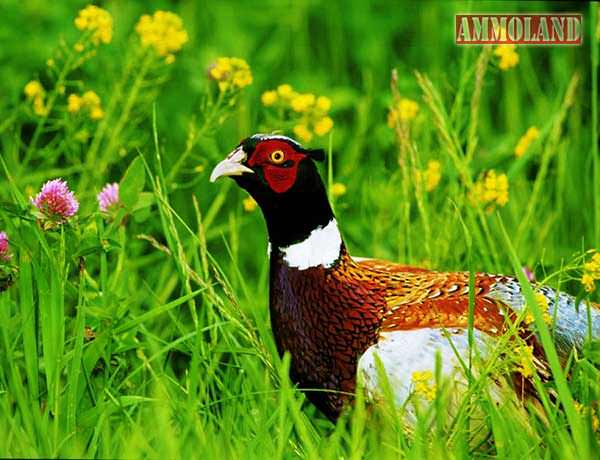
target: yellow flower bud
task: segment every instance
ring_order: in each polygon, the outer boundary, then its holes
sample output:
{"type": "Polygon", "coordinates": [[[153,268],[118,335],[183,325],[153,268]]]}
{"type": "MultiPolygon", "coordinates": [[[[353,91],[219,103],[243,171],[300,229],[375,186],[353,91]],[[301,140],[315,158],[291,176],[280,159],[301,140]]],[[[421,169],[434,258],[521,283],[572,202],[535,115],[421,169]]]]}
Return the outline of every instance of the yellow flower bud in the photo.
{"type": "Polygon", "coordinates": [[[440,182],[441,178],[441,165],[439,161],[433,160],[429,160],[427,168],[424,173],[426,183],[425,186],[427,191],[430,192],[434,190],[440,182]]]}
{"type": "Polygon", "coordinates": [[[276,91],[272,90],[273,91],[266,91],[262,94],[261,99],[263,105],[266,106],[270,106],[276,103],[278,99],[278,95],[276,91]]]}
{"type": "Polygon", "coordinates": [[[414,101],[406,98],[402,98],[399,102],[397,110],[398,110],[398,114],[401,120],[408,121],[416,117],[419,110],[418,104],[414,101]]]}
{"type": "Polygon", "coordinates": [[[283,84],[278,86],[277,91],[278,95],[284,99],[291,98],[293,94],[293,90],[291,86],[288,84],[283,84]]]}
{"type": "Polygon", "coordinates": [[[595,286],[594,279],[589,273],[584,273],[582,277],[581,282],[583,284],[584,288],[586,291],[591,293],[595,290],[595,286]]]}
{"type": "MultiPolygon", "coordinates": [[[[89,5],[79,11],[77,18],[74,21],[76,28],[82,31],[92,31],[91,39],[94,44],[97,45],[101,43],[107,44],[112,40],[113,24],[113,19],[109,12],[94,5],[89,5]]],[[[76,51],[81,52],[84,46],[79,43],[77,44],[81,46],[79,50],[76,44],[76,51]]]]}
{"type": "Polygon", "coordinates": [[[99,96],[93,91],[89,90],[83,94],[82,98],[86,106],[94,106],[100,104],[100,100],[99,96]]]}
{"type": "Polygon", "coordinates": [[[347,186],[342,183],[333,183],[331,187],[331,192],[332,196],[337,197],[344,195],[347,191],[347,186]]]}
{"type": "Polygon", "coordinates": [[[83,104],[83,100],[78,95],[74,94],[70,94],[67,99],[68,105],[67,110],[72,113],[77,112],[82,108],[83,104]]]}
{"type": "Polygon", "coordinates": [[[104,113],[101,107],[97,106],[90,108],[90,118],[93,120],[98,120],[104,117],[104,113]]]}
{"type": "Polygon", "coordinates": [[[45,106],[44,101],[44,97],[39,95],[35,97],[33,101],[33,105],[34,113],[39,116],[46,116],[48,113],[48,108],[45,106]]]}
{"type": "Polygon", "coordinates": [[[318,136],[322,136],[326,134],[332,129],[333,125],[333,121],[330,117],[326,116],[317,121],[314,126],[314,131],[318,136]]]}
{"type": "Polygon", "coordinates": [[[30,99],[41,95],[42,97],[45,93],[44,89],[40,82],[36,80],[32,80],[26,84],[24,88],[24,92],[27,98],[30,99]]]}
{"type": "MultiPolygon", "coordinates": [[[[179,16],[171,12],[163,11],[158,10],[151,16],[146,14],[141,16],[135,28],[137,34],[143,47],[151,47],[159,56],[165,57],[165,61],[168,65],[174,61],[174,57],[169,57],[182,49],[183,45],[188,42],[189,37],[183,26],[183,22],[179,16]]],[[[212,78],[218,79],[221,78],[216,76],[212,78]]]]}
{"type": "Polygon", "coordinates": [[[291,105],[293,110],[297,112],[302,112],[306,111],[315,104],[315,98],[314,94],[307,93],[309,94],[300,94],[295,96],[291,101],[291,105]]]}
{"type": "Polygon", "coordinates": [[[517,157],[523,156],[529,147],[532,142],[539,137],[539,129],[535,127],[530,127],[526,132],[519,140],[515,148],[514,152],[517,157]]]}
{"type": "Polygon", "coordinates": [[[251,197],[247,197],[242,201],[244,211],[248,212],[252,212],[257,209],[258,205],[256,201],[251,197]]]}
{"type": "Polygon", "coordinates": [[[316,105],[317,109],[323,112],[327,112],[330,110],[331,106],[331,101],[328,97],[324,96],[319,96],[317,99],[316,105]]]}
{"type": "Polygon", "coordinates": [[[313,135],[305,124],[297,124],[299,125],[294,126],[293,130],[295,135],[303,141],[308,142],[312,139],[313,135]]]}

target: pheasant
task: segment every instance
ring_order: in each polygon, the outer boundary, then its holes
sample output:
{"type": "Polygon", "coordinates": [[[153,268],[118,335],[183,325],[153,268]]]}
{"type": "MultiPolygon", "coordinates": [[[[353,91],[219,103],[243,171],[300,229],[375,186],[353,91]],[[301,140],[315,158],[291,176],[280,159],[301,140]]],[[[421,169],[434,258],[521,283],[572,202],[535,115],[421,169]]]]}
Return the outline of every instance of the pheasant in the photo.
{"type": "MultiPolygon", "coordinates": [[[[242,141],[212,172],[210,182],[228,175],[255,199],[263,213],[268,231],[270,264],[270,312],[273,333],[279,353],[289,352],[291,359],[290,377],[307,395],[308,399],[332,420],[336,420],[360,382],[372,399],[383,393],[383,384],[392,388],[395,402],[402,406],[411,396],[414,376],[433,375],[437,353],[441,358],[441,375],[459,381],[463,372],[457,355],[465,358],[469,352],[469,272],[443,273],[379,260],[352,258],[346,249],[315,162],[324,160],[325,154],[322,149],[309,149],[287,136],[256,134],[242,141]]],[[[482,356],[491,351],[501,336],[524,309],[526,302],[518,280],[510,276],[476,273],[474,281],[473,343],[482,356]]],[[[594,304],[589,309],[582,303],[577,309],[574,297],[545,286],[535,286],[536,293],[546,299],[548,314],[554,315],[553,332],[558,352],[564,359],[574,347],[581,347],[590,331],[595,339],[600,337],[600,308],[594,304]]],[[[534,334],[524,326],[519,333],[530,347],[537,368],[543,373],[545,358],[534,334]]],[[[515,386],[527,391],[527,376],[523,371],[519,378],[514,377],[515,386]]]]}

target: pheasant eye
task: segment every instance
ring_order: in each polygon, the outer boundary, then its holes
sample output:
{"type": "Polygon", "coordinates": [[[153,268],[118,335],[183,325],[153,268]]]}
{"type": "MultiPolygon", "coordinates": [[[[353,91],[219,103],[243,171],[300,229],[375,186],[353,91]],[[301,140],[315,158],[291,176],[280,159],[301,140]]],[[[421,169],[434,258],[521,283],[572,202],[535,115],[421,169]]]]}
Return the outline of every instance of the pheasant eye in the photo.
{"type": "Polygon", "coordinates": [[[276,164],[280,164],[284,162],[285,158],[283,151],[279,150],[274,150],[270,155],[270,159],[272,163],[276,164]]]}

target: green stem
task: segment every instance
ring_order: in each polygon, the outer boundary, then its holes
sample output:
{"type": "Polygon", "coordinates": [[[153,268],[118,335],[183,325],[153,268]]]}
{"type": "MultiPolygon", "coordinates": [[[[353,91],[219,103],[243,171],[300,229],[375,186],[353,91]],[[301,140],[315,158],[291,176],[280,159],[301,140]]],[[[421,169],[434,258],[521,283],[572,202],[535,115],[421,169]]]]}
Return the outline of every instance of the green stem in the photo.
{"type": "Polygon", "coordinates": [[[600,30],[600,25],[598,15],[597,2],[590,2],[590,32],[591,54],[591,88],[592,92],[591,109],[592,128],[591,131],[591,141],[593,168],[593,176],[595,227],[595,240],[596,246],[600,246],[600,161],[598,157],[598,79],[599,53],[599,37],[596,36],[597,30],[600,30]]]}
{"type": "MultiPolygon", "coordinates": [[[[108,283],[108,268],[107,253],[103,250],[100,255],[100,287],[102,294],[102,306],[105,311],[107,307],[108,283]]],[[[102,240],[104,237],[104,223],[102,219],[98,218],[97,222],[98,228],[98,235],[100,240],[100,244],[102,244],[102,240]]]]}
{"type": "Polygon", "coordinates": [[[85,323],[84,296],[85,278],[84,267],[80,267],[79,285],[78,292],[78,302],[76,308],[75,328],[74,330],[75,342],[72,360],[68,375],[67,396],[67,433],[69,434],[74,432],[76,428],[77,406],[77,397],[79,393],[79,384],[82,365],[83,350],[85,323]]]}
{"type": "Polygon", "coordinates": [[[106,169],[109,159],[113,152],[119,139],[119,135],[124,128],[129,119],[131,111],[138,98],[139,93],[151,62],[154,57],[152,53],[148,52],[145,56],[138,74],[137,75],[120,116],[111,135],[109,143],[101,159],[99,166],[100,174],[106,169]]]}
{"type": "Polygon", "coordinates": [[[74,54],[71,52],[61,71],[52,91],[49,95],[46,108],[46,114],[41,117],[38,121],[30,142],[24,156],[18,176],[20,177],[22,172],[26,171],[28,165],[32,157],[48,117],[51,112],[58,95],[58,88],[64,85],[66,77],[73,69],[72,65],[73,63],[74,54]]]}
{"type": "MultiPolygon", "coordinates": [[[[105,116],[98,125],[88,152],[85,163],[85,171],[96,171],[96,160],[101,146],[106,134],[109,129],[110,120],[118,107],[123,93],[123,89],[129,80],[131,73],[138,63],[139,58],[127,59],[128,64],[119,81],[115,88],[112,96],[107,107],[105,116]]],[[[90,175],[83,175],[80,182],[79,189],[80,193],[88,189],[90,175]]],[[[118,136],[117,126],[119,123],[118,121],[114,128],[111,132],[111,142],[113,145],[118,136]]],[[[119,121],[122,120],[125,113],[125,109],[123,109],[122,114],[119,121]]],[[[141,70],[137,78],[139,79],[142,74],[141,70]]],[[[106,151],[108,155],[108,147],[106,151]]]]}
{"type": "Polygon", "coordinates": [[[526,241],[531,229],[531,223],[535,222],[534,217],[538,202],[541,196],[546,177],[549,171],[551,161],[556,152],[562,131],[562,127],[568,111],[572,104],[579,80],[579,75],[576,71],[571,78],[567,88],[560,108],[557,114],[554,118],[548,140],[543,152],[539,171],[536,177],[525,214],[520,223],[516,235],[515,246],[519,251],[522,242],[526,241]]]}
{"type": "Polygon", "coordinates": [[[166,185],[171,185],[184,163],[191,153],[193,148],[206,131],[211,127],[215,117],[219,112],[221,104],[223,100],[223,93],[219,91],[219,95],[216,102],[212,106],[208,115],[199,129],[186,144],[186,148],[184,151],[179,157],[169,172],[166,178],[166,185]]]}
{"type": "Polygon", "coordinates": [[[487,70],[489,59],[491,55],[491,47],[485,47],[480,54],[476,62],[475,81],[475,86],[471,100],[469,124],[468,130],[466,156],[465,162],[469,165],[473,158],[478,143],[477,132],[479,117],[479,111],[484,79],[487,70]]]}
{"type": "Polygon", "coordinates": [[[20,254],[19,298],[19,302],[21,309],[23,333],[23,342],[25,365],[28,386],[31,396],[37,400],[40,394],[39,389],[38,375],[39,371],[38,364],[37,335],[35,316],[36,316],[32,284],[32,265],[31,256],[22,250],[20,254]]]}
{"type": "Polygon", "coordinates": [[[328,187],[328,192],[330,203],[331,201],[332,210],[335,215],[335,197],[331,193],[332,188],[333,184],[333,165],[332,156],[333,158],[332,151],[332,132],[330,132],[329,137],[327,157],[328,163],[327,173],[328,187]]]}

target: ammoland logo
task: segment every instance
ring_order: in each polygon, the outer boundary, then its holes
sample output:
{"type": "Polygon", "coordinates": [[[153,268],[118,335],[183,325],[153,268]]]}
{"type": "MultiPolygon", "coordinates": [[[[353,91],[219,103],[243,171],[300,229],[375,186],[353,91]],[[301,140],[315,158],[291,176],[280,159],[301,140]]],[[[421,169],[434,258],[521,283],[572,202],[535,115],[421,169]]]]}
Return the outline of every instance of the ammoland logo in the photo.
{"type": "Polygon", "coordinates": [[[582,45],[582,15],[577,13],[561,13],[558,14],[455,14],[455,40],[457,45],[510,44],[543,45],[582,45]]]}

